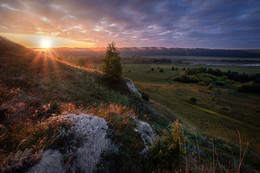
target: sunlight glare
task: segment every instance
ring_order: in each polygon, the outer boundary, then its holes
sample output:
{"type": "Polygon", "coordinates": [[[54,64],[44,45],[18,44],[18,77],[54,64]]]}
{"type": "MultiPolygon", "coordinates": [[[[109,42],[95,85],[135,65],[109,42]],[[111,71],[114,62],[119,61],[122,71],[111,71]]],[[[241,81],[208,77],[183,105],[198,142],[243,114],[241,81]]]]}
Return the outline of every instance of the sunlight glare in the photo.
{"type": "Polygon", "coordinates": [[[51,44],[50,40],[45,39],[41,41],[41,48],[50,48],[51,46],[51,44]]]}

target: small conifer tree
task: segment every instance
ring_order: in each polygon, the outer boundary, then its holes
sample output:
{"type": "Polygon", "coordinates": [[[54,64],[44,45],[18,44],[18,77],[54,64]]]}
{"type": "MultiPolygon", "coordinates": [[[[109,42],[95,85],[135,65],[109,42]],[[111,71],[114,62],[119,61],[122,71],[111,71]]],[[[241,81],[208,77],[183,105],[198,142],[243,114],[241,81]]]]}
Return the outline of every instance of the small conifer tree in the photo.
{"type": "Polygon", "coordinates": [[[115,44],[114,42],[108,44],[106,54],[103,60],[103,71],[104,75],[113,80],[117,80],[117,81],[121,79],[122,77],[122,72],[121,57],[119,56],[120,52],[116,49],[115,44]]]}

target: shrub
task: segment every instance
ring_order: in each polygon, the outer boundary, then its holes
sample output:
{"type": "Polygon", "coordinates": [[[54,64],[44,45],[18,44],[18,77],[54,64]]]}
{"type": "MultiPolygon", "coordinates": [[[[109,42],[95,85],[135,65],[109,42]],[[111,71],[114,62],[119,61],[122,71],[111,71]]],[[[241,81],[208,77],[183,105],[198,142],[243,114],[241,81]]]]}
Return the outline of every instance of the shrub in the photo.
{"type": "Polygon", "coordinates": [[[175,70],[174,66],[172,66],[171,71],[174,71],[175,70]]]}
{"type": "Polygon", "coordinates": [[[151,71],[154,71],[154,68],[151,68],[151,71]]]}
{"type": "MultiPolygon", "coordinates": [[[[136,117],[135,111],[126,107],[126,106],[110,104],[107,108],[102,105],[101,104],[98,108],[94,108],[88,112],[97,116],[102,117],[108,122],[108,125],[113,132],[113,135],[111,139],[115,146],[118,146],[114,152],[104,153],[105,154],[103,159],[105,159],[102,166],[109,169],[112,172],[133,172],[137,170],[137,166],[141,165],[140,164],[140,155],[139,153],[143,150],[144,146],[143,142],[140,137],[140,134],[135,131],[136,123],[133,117],[136,117]]],[[[102,170],[99,172],[107,172],[107,170],[106,171],[102,170]]]]}
{"type": "Polygon", "coordinates": [[[224,81],[221,81],[219,80],[214,83],[218,86],[225,86],[226,85],[224,81]]]}
{"type": "Polygon", "coordinates": [[[182,126],[176,120],[175,122],[169,125],[169,129],[168,130],[164,130],[162,136],[159,138],[155,139],[153,145],[151,146],[152,160],[153,165],[150,165],[156,167],[160,169],[161,170],[172,170],[178,166],[180,158],[180,144],[182,139],[182,135],[180,126],[182,126]]]}
{"type": "Polygon", "coordinates": [[[237,89],[239,90],[237,91],[244,92],[249,92],[256,93],[260,93],[260,84],[257,84],[253,81],[248,82],[243,84],[240,84],[237,89]]]}
{"type": "Polygon", "coordinates": [[[109,43],[108,45],[105,57],[103,60],[103,71],[104,75],[113,80],[120,80],[122,77],[122,72],[121,57],[118,55],[120,54],[118,50],[116,49],[115,44],[113,41],[110,45],[109,43]]]}
{"type": "Polygon", "coordinates": [[[202,81],[207,82],[205,83],[209,84],[216,80],[216,76],[210,74],[204,73],[199,73],[195,75],[202,81]]]}
{"type": "Polygon", "coordinates": [[[177,81],[185,83],[198,83],[200,81],[199,78],[198,78],[194,75],[190,75],[182,74],[182,75],[175,77],[174,80],[177,81]]]}
{"type": "Polygon", "coordinates": [[[163,73],[164,71],[164,69],[162,68],[158,71],[163,73]]]}

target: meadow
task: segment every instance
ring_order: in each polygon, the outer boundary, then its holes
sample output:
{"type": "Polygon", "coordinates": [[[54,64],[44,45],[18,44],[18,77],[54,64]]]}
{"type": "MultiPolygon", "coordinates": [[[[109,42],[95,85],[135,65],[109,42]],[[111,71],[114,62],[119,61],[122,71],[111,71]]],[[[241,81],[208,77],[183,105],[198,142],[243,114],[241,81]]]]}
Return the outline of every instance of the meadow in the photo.
{"type": "Polygon", "coordinates": [[[58,115],[65,111],[78,113],[83,112],[95,115],[106,119],[110,128],[115,132],[112,136],[114,143],[121,146],[119,153],[111,153],[103,157],[106,161],[105,167],[112,170],[145,172],[144,170],[151,172],[155,170],[188,169],[202,172],[212,170],[225,170],[231,172],[250,170],[259,170],[259,113],[260,109],[259,102],[259,95],[251,91],[253,85],[259,86],[258,75],[252,74],[259,74],[259,67],[229,66],[221,66],[219,71],[212,67],[211,71],[205,72],[206,64],[193,66],[185,62],[174,59],[152,58],[122,58],[123,72],[123,77],[131,79],[142,94],[143,98],[138,97],[129,91],[124,80],[116,81],[110,81],[101,74],[101,58],[96,59],[70,54],[66,56],[61,56],[56,52],[49,50],[35,52],[5,40],[2,40],[1,58],[0,71],[0,94],[1,112],[4,116],[1,120],[2,135],[0,145],[3,151],[0,157],[1,167],[5,170],[23,170],[38,161],[44,149],[53,148],[60,148],[60,142],[66,144],[67,138],[58,141],[57,137],[61,124],[40,125],[41,122],[46,122],[49,117],[58,115]],[[153,155],[144,158],[139,155],[143,147],[140,137],[134,130],[135,124],[131,118],[131,115],[150,124],[153,130],[158,136],[150,148],[153,155]],[[238,81],[251,79],[257,84],[244,86],[250,93],[238,91],[239,86],[243,84],[238,81]],[[16,161],[20,163],[19,159],[23,159],[24,163],[14,167],[16,161]],[[193,69],[187,75],[187,69],[196,67],[195,74],[193,69]],[[202,67],[203,72],[197,73],[198,67],[202,67]],[[21,152],[24,156],[15,156],[21,152]],[[247,142],[249,142],[249,150],[247,150],[247,142]],[[225,73],[229,71],[240,73],[225,73]],[[33,148],[28,154],[28,148],[33,148]],[[243,73],[251,74],[238,76],[243,73]],[[214,159],[216,159],[216,164],[214,167],[214,159]],[[34,153],[30,158],[30,152],[34,153]],[[229,79],[235,76],[234,80],[229,79]]]}
{"type": "MultiPolygon", "coordinates": [[[[260,138],[259,134],[260,130],[260,120],[259,116],[260,112],[260,94],[254,93],[244,93],[237,90],[240,83],[218,77],[217,80],[224,84],[224,86],[213,83],[212,89],[208,89],[208,84],[201,85],[200,83],[182,83],[174,79],[185,73],[187,68],[207,68],[218,69],[224,72],[231,71],[240,74],[260,74],[260,67],[256,65],[259,61],[259,58],[223,57],[182,56],[166,56],[151,55],[147,56],[135,56],[122,58],[123,68],[123,76],[132,80],[139,90],[146,93],[150,98],[149,102],[159,113],[163,114],[170,124],[176,117],[184,123],[185,127],[191,131],[195,131],[209,137],[218,138],[236,144],[238,143],[238,131],[240,132],[244,145],[247,141],[250,143],[249,148],[260,154],[260,138]],[[196,98],[196,104],[189,103],[191,98],[196,98]],[[222,64],[218,66],[210,66],[207,64],[222,64]]],[[[63,56],[64,60],[76,65],[97,69],[102,69],[101,61],[102,57],[98,56],[94,60],[88,57],[78,56],[73,51],[63,56]]]]}
{"type": "MultiPolygon", "coordinates": [[[[150,102],[158,103],[166,107],[179,119],[184,123],[186,127],[192,131],[194,130],[210,137],[212,136],[233,143],[238,143],[238,135],[237,131],[239,131],[243,142],[249,141],[249,147],[258,153],[260,152],[260,147],[259,143],[260,139],[259,133],[260,129],[260,121],[259,117],[260,111],[260,95],[258,94],[242,93],[237,91],[235,87],[219,86],[213,85],[212,89],[210,89],[206,86],[201,86],[197,83],[182,83],[174,80],[174,78],[184,73],[183,68],[195,67],[185,64],[134,64],[129,63],[124,65],[123,75],[132,80],[139,90],[146,92],[150,98],[150,102]],[[192,97],[196,99],[196,104],[191,104],[190,101],[192,97]],[[176,67],[180,70],[171,70],[172,66],[176,67]],[[163,68],[163,72],[159,71],[163,68]],[[151,70],[153,67],[154,71],[151,70]]],[[[229,70],[241,73],[260,73],[260,67],[228,66],[215,67],[210,68],[218,68],[223,71],[227,71],[229,70]]],[[[205,65],[199,65],[199,67],[208,67],[205,65]]]]}

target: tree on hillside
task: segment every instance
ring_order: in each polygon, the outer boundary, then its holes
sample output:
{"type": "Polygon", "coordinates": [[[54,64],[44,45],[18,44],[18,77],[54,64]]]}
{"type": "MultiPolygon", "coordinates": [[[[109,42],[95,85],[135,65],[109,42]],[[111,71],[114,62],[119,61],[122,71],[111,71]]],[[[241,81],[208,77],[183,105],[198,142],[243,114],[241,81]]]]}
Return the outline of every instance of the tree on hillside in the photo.
{"type": "Polygon", "coordinates": [[[113,80],[120,80],[122,76],[122,72],[121,57],[119,56],[120,52],[116,49],[115,44],[114,42],[108,44],[106,54],[103,60],[103,71],[104,75],[113,80]]]}

